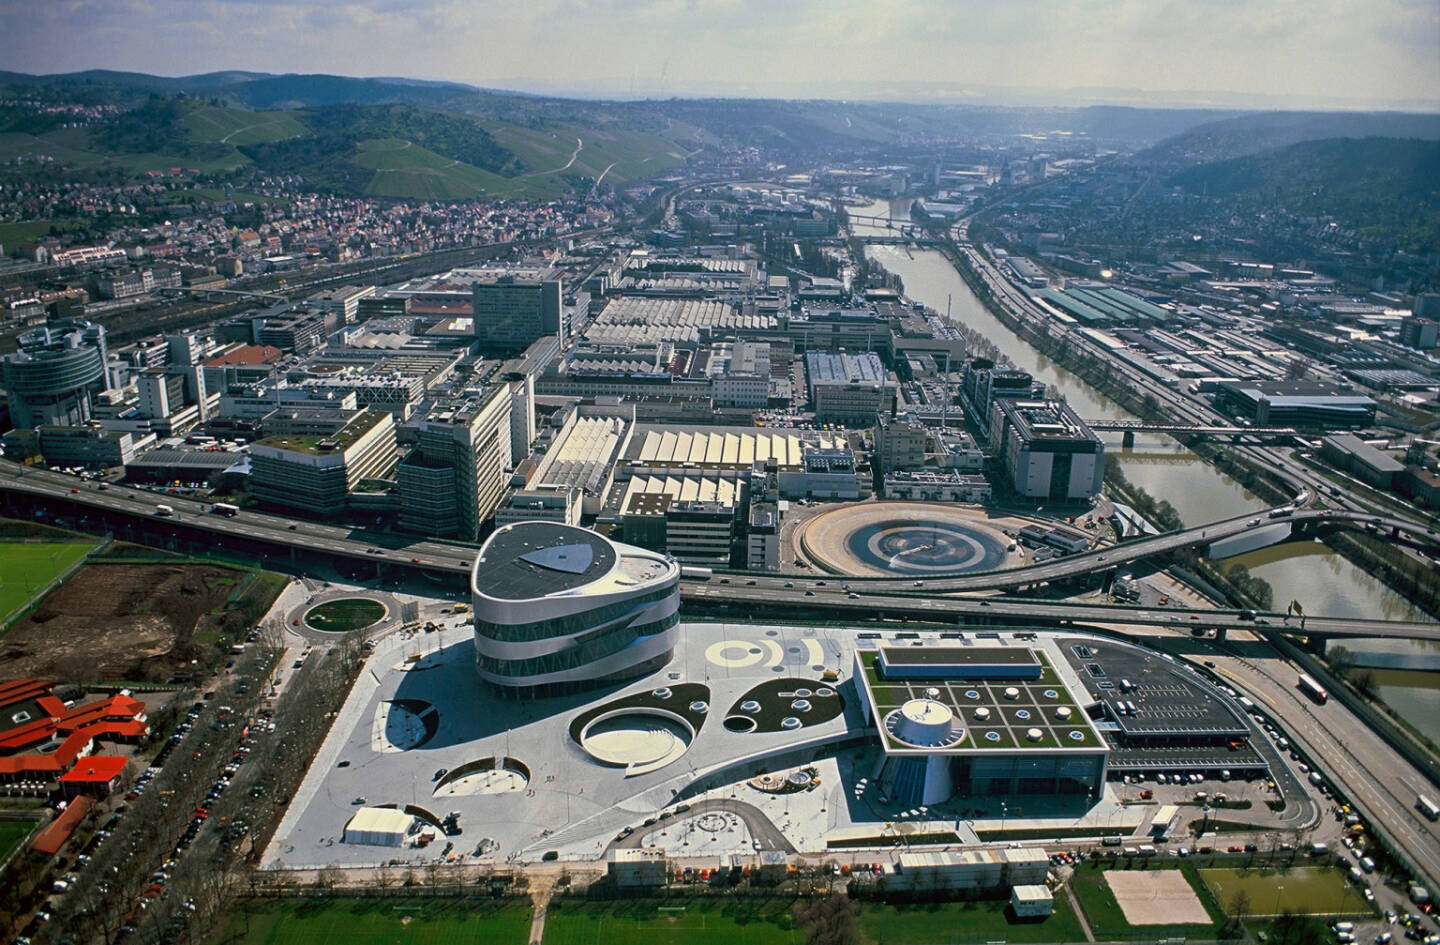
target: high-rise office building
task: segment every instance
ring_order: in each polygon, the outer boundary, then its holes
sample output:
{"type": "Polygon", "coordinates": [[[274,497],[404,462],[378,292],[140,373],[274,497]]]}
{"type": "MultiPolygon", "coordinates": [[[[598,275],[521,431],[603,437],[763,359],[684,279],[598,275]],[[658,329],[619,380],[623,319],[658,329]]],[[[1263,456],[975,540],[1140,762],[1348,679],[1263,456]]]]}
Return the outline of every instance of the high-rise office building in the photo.
{"type": "Polygon", "coordinates": [[[511,464],[511,393],[507,384],[489,386],[481,395],[463,401],[439,403],[419,424],[418,445],[397,467],[397,487],[400,498],[399,525],[407,530],[470,541],[478,539],[481,527],[498,506],[508,483],[507,471],[511,464]]]}
{"type": "Polygon", "coordinates": [[[83,322],[75,322],[61,325],[43,326],[18,337],[18,351],[0,358],[0,380],[6,392],[13,422],[16,428],[28,429],[41,425],[78,425],[92,418],[92,395],[111,387],[106,371],[108,353],[103,326],[83,322]]]}
{"type": "Polygon", "coordinates": [[[521,352],[544,335],[558,335],[563,342],[568,330],[564,322],[563,289],[560,278],[545,269],[514,272],[476,280],[472,285],[475,328],[482,353],[488,356],[510,356],[521,352]]]}

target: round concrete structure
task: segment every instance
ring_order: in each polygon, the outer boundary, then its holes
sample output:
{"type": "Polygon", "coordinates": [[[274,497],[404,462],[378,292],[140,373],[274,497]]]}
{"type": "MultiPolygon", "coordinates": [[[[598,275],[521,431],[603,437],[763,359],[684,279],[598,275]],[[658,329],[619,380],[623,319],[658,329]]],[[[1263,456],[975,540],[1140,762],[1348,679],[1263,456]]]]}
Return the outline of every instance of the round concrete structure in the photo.
{"type": "Polygon", "coordinates": [[[940,503],[900,502],[867,502],[835,506],[806,521],[797,536],[803,555],[828,572],[854,576],[935,576],[996,569],[1021,563],[1019,556],[1006,551],[1012,539],[991,521],[986,510],[940,503]]]}

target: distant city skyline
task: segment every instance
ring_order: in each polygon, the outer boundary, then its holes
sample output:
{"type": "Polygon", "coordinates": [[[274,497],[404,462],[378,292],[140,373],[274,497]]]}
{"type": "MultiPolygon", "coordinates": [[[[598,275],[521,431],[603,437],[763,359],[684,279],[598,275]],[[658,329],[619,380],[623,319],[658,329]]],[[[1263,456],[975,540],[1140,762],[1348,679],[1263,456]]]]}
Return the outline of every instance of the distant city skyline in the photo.
{"type": "Polygon", "coordinates": [[[1432,0],[1314,0],[1304,5],[1278,0],[1016,0],[1001,4],[968,0],[535,0],[523,3],[466,0],[189,0],[182,4],[129,0],[56,0],[0,8],[0,52],[8,70],[40,73],[112,69],[174,76],[223,70],[401,76],[551,94],[616,97],[722,96],[859,98],[951,103],[1199,105],[1227,107],[1440,107],[1440,4],[1432,0]]]}

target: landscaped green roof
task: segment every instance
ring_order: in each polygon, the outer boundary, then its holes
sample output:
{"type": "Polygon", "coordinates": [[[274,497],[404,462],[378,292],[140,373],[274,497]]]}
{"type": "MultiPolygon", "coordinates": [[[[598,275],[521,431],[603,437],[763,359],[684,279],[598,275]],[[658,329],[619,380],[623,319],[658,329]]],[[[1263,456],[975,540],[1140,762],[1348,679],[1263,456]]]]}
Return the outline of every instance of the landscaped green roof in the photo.
{"type": "Polygon", "coordinates": [[[326,455],[344,452],[363,436],[382,422],[389,414],[384,411],[370,409],[357,415],[339,431],[331,435],[276,435],[257,441],[257,445],[313,455],[326,455]]]}

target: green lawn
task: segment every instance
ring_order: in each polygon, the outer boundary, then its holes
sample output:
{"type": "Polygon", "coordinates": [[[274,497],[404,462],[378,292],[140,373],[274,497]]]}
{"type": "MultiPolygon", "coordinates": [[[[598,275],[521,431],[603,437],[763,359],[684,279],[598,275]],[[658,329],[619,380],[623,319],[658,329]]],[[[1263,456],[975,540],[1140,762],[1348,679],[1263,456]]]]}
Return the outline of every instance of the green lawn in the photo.
{"type": "Polygon", "coordinates": [[[76,541],[72,542],[0,542],[0,624],[7,622],[14,613],[22,609],[37,592],[84,557],[94,546],[93,542],[76,541]]]}
{"type": "MultiPolygon", "coordinates": [[[[1158,939],[1180,937],[1213,938],[1224,917],[1206,892],[1196,886],[1196,871],[1186,862],[1179,865],[1214,921],[1209,924],[1189,924],[1169,926],[1130,926],[1105,878],[1109,870],[1087,866],[1077,869],[1072,876],[1071,884],[1097,939],[1119,941],[1154,941],[1158,939]]],[[[1166,863],[1162,868],[1171,869],[1176,868],[1174,863],[1166,863]]]]}
{"type": "Polygon", "coordinates": [[[1345,873],[1334,867],[1300,867],[1299,868],[1255,869],[1210,868],[1199,870],[1199,876],[1222,906],[1228,906],[1238,891],[1243,889],[1250,898],[1250,912],[1254,915],[1278,915],[1288,910],[1292,913],[1325,916],[1353,916],[1374,914],[1359,889],[1348,881],[1345,873]]]}
{"type": "Polygon", "coordinates": [[[859,923],[863,942],[887,945],[948,945],[952,943],[981,943],[995,941],[1020,943],[1084,942],[1084,934],[1068,901],[1062,896],[1056,896],[1054,914],[1047,919],[1011,922],[1007,916],[1008,900],[969,902],[955,902],[896,906],[877,903],[862,904],[859,923]]]}
{"type": "Polygon", "coordinates": [[[38,821],[28,820],[0,820],[0,862],[4,861],[16,848],[22,845],[39,825],[38,821]]]}
{"type": "Polygon", "coordinates": [[[57,234],[87,227],[93,222],[88,218],[63,217],[63,218],[15,222],[0,224],[0,243],[8,254],[21,244],[49,236],[53,227],[57,234]]]}
{"type": "Polygon", "coordinates": [[[320,604],[308,612],[305,617],[305,622],[315,629],[328,632],[341,633],[369,626],[382,618],[386,612],[384,605],[372,600],[357,598],[345,598],[320,604]]]}
{"type": "Polygon", "coordinates": [[[552,901],[546,918],[544,945],[721,945],[799,945],[805,940],[802,932],[795,927],[788,900],[684,899],[663,900],[629,900],[608,902],[552,901]]]}
{"type": "Polygon", "coordinates": [[[240,902],[226,918],[210,945],[282,945],[302,942],[308,945],[445,945],[462,942],[483,942],[489,945],[526,945],[533,911],[528,903],[501,902],[467,899],[362,899],[338,898],[240,902]]]}

